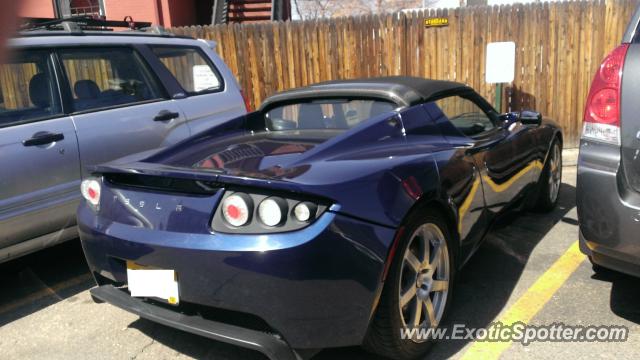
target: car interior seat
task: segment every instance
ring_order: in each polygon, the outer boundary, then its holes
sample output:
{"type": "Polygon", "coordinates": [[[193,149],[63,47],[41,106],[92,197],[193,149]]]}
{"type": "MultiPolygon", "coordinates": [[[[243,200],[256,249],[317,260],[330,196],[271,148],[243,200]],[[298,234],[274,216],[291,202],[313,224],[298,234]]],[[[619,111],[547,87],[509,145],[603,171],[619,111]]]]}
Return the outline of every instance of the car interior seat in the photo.
{"type": "Polygon", "coordinates": [[[99,100],[101,94],[101,90],[93,80],[77,80],[74,85],[74,92],[76,96],[74,103],[76,110],[82,110],[94,107],[96,106],[99,100]]]}
{"type": "Polygon", "coordinates": [[[310,103],[312,104],[302,104],[299,111],[298,120],[298,129],[325,129],[325,125],[324,118],[320,105],[310,103]]]}
{"type": "Polygon", "coordinates": [[[47,75],[43,73],[38,73],[33,76],[29,82],[29,96],[31,101],[35,107],[45,110],[51,106],[51,90],[47,75]]]}

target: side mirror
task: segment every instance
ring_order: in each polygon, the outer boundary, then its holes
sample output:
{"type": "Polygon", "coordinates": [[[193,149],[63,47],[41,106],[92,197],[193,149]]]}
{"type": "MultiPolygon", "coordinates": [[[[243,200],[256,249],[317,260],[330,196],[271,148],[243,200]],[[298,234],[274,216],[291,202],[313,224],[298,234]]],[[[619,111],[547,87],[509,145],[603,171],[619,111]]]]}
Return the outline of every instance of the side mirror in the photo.
{"type": "Polygon", "coordinates": [[[519,118],[520,122],[524,125],[530,125],[537,126],[541,125],[542,121],[542,117],[541,113],[534,111],[529,111],[525,110],[520,113],[520,117],[519,118]]]}
{"type": "Polygon", "coordinates": [[[509,129],[512,125],[518,122],[520,117],[520,114],[516,112],[508,112],[510,113],[506,113],[499,115],[500,126],[505,129],[509,129]]]}

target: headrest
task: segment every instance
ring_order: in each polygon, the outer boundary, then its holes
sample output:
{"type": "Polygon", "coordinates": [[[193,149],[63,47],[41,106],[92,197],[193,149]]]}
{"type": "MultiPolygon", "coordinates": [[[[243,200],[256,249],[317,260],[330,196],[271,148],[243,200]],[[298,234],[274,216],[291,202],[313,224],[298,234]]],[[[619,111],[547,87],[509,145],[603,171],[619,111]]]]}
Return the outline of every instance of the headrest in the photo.
{"type": "Polygon", "coordinates": [[[31,79],[29,83],[29,96],[32,103],[37,107],[42,108],[48,108],[51,104],[51,90],[49,80],[47,75],[43,73],[36,73],[31,79]]]}
{"type": "Polygon", "coordinates": [[[101,92],[99,87],[94,81],[90,80],[80,80],[75,83],[74,87],[74,91],[78,99],[95,99],[99,96],[101,92]]]}

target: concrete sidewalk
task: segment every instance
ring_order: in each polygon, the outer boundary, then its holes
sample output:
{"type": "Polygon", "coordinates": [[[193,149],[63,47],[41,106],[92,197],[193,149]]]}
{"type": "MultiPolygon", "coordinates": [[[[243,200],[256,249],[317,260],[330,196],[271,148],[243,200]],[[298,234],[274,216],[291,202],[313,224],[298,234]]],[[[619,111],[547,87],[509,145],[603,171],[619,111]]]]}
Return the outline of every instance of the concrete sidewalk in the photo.
{"type": "Polygon", "coordinates": [[[577,164],[577,160],[579,152],[579,148],[571,148],[567,149],[564,149],[562,154],[563,160],[563,167],[574,166],[578,165],[577,164]]]}

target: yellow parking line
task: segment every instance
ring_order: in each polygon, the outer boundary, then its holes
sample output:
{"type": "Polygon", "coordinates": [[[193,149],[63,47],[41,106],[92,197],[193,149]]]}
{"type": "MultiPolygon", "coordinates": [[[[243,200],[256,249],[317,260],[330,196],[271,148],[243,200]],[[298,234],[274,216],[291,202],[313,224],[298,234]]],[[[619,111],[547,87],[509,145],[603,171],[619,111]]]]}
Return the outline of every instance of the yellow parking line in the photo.
{"type": "Polygon", "coordinates": [[[49,296],[56,296],[59,300],[60,298],[57,294],[57,292],[83,283],[88,281],[92,278],[90,274],[87,273],[56,284],[49,287],[46,287],[40,290],[30,294],[16,301],[12,302],[0,307],[0,315],[1,315],[49,296]]]}
{"type": "MultiPolygon", "coordinates": [[[[507,309],[497,321],[506,325],[510,325],[519,322],[527,323],[538,313],[557,291],[575,271],[584,260],[585,256],[580,252],[577,240],[568,249],[511,307],[507,309]]],[[[462,357],[464,359],[498,359],[503,352],[511,346],[511,342],[474,342],[462,357]]]]}

